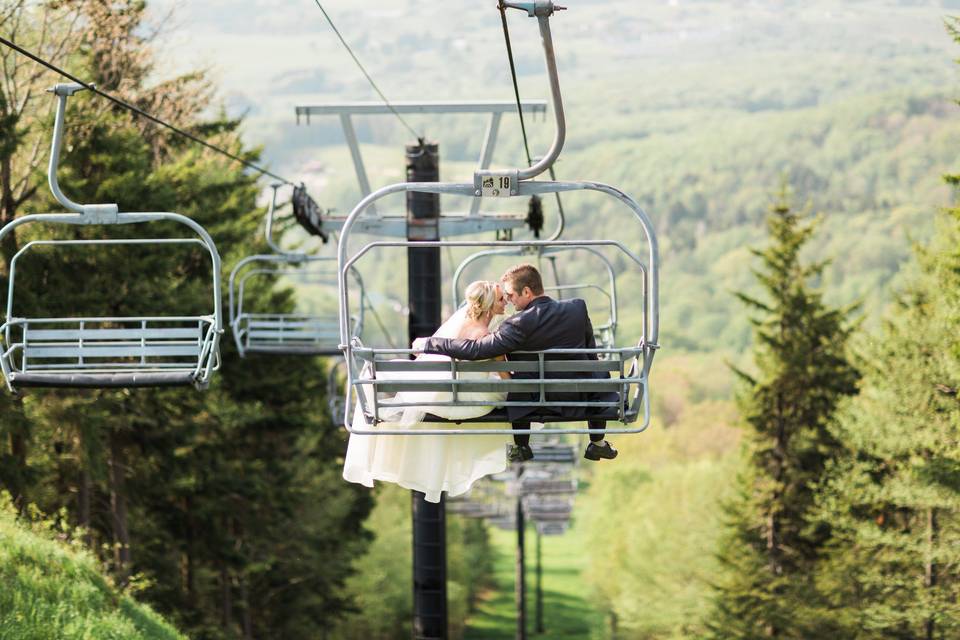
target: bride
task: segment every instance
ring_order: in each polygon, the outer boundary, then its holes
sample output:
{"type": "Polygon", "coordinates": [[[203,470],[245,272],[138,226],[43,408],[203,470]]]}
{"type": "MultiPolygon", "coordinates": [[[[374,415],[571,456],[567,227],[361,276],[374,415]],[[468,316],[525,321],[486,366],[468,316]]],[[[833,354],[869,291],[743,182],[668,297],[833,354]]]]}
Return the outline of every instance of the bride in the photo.
{"type": "MultiPolygon", "coordinates": [[[[464,493],[481,477],[504,471],[506,467],[505,448],[510,441],[509,435],[352,435],[349,439],[343,474],[346,480],[372,487],[375,480],[390,482],[424,493],[426,501],[439,503],[443,490],[451,497],[464,493]]],[[[446,392],[400,392],[395,398],[396,402],[417,403],[417,407],[395,408],[392,414],[381,408],[381,415],[388,416],[383,428],[436,429],[440,424],[422,422],[427,412],[448,419],[465,419],[486,415],[505,400],[506,392],[476,392],[457,394],[465,400],[488,403],[482,406],[430,406],[430,402],[450,402],[453,394],[446,392]]],[[[466,303],[433,334],[437,337],[478,339],[491,332],[490,322],[505,311],[505,298],[498,283],[478,280],[470,284],[465,291],[466,303]]],[[[353,414],[353,428],[370,429],[358,405],[353,414]]],[[[469,376],[509,378],[509,373],[472,373],[460,372],[460,379],[469,376]]],[[[447,361],[447,356],[422,354],[416,360],[447,361]]],[[[510,425],[485,424],[484,429],[504,429],[510,425]]],[[[408,372],[397,375],[407,379],[419,377],[417,373],[408,372]]],[[[433,380],[441,373],[427,372],[424,376],[433,380]]]]}

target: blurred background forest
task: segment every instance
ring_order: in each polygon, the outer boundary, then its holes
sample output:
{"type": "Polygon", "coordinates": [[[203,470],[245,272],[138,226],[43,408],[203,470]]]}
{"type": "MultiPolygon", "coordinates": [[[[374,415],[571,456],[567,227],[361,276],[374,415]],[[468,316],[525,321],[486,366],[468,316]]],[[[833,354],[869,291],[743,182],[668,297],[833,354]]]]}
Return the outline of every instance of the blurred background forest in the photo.
{"type": "MultiPolygon", "coordinates": [[[[731,553],[740,523],[769,508],[757,458],[765,451],[755,392],[798,364],[769,369],[770,353],[759,351],[752,319],[770,317],[733,294],[762,298],[768,293],[753,271],[770,266],[750,250],[778,245],[766,221],[774,204],[785,204],[788,236],[816,219],[816,230],[799,244],[798,264],[827,263],[800,281],[823,294],[823,309],[851,309],[836,326],[836,343],[876,399],[899,394],[876,373],[896,364],[879,346],[900,340],[906,351],[945,353],[937,381],[956,392],[955,301],[936,303],[952,272],[935,258],[955,252],[955,224],[942,212],[954,204],[954,189],[943,177],[955,171],[960,133],[958,47],[945,25],[960,3],[941,1],[573,1],[552,22],[567,113],[568,139],[556,171],[560,179],[592,179],[616,185],[642,203],[658,229],[662,253],[661,346],[652,377],[654,423],[646,435],[614,439],[622,453],[615,463],[588,467],[565,549],[593,557],[579,566],[580,596],[596,617],[595,638],[763,637],[778,629],[783,637],[950,637],[957,630],[955,556],[944,551],[956,533],[956,455],[935,444],[898,441],[898,430],[921,432],[934,410],[951,442],[958,423],[955,399],[925,396],[925,375],[906,376],[915,399],[886,413],[832,397],[807,427],[831,423],[830,437],[807,445],[823,454],[796,483],[803,508],[790,516],[807,529],[856,511],[841,539],[866,553],[891,535],[891,573],[865,577],[828,550],[826,538],[797,533],[811,553],[782,569],[785,583],[737,585],[730,575],[750,575],[750,561],[731,553]],[[773,594],[812,626],[784,630],[759,592],[773,594]],[[862,534],[861,523],[898,520],[920,538],[899,544],[891,531],[862,534]],[[861,585],[885,606],[858,608],[831,581],[861,585]],[[875,477],[898,477],[894,488],[845,487],[841,479],[875,477]],[[898,572],[911,577],[911,557],[920,572],[892,596],[880,586],[898,572]],[[754,630],[721,621],[753,616],[769,623],[754,630]],[[876,502],[843,511],[855,488],[876,502]],[[817,597],[788,592],[788,577],[817,597]],[[821,481],[818,503],[802,487],[821,481]],[[924,326],[930,342],[914,344],[924,326]]],[[[0,476],[19,513],[30,503],[65,527],[82,526],[101,566],[191,637],[392,638],[408,634],[410,606],[409,495],[388,487],[368,493],[338,480],[345,439],[325,414],[325,361],[241,365],[226,340],[225,372],[206,396],[157,393],[77,395],[41,394],[0,402],[3,459],[0,476]],[[130,501],[128,531],[117,533],[118,494],[130,501]]],[[[154,107],[306,184],[320,204],[345,214],[359,198],[353,168],[336,119],[295,122],[294,106],[376,99],[311,3],[153,1],[141,6],[90,1],[56,8],[79,15],[59,60],[85,78],[154,107]]],[[[84,96],[76,102],[83,133],[101,121],[104,142],[86,134],[69,154],[64,189],[145,209],[144,201],[193,215],[213,227],[227,267],[259,247],[264,187],[227,163],[176,143],[84,96]]],[[[509,74],[494,2],[330,1],[324,4],[391,101],[511,99],[509,74]]],[[[470,633],[470,612],[490,597],[496,555],[510,552],[477,523],[452,519],[450,561],[453,634],[470,633]]],[[[467,179],[478,156],[485,123],[477,117],[412,118],[413,127],[440,145],[442,179],[467,179]]],[[[405,133],[392,117],[356,119],[372,184],[402,180],[405,133]]],[[[564,238],[641,238],[625,213],[600,199],[570,196],[564,238]]],[[[35,96],[7,131],[23,131],[12,166],[41,187],[10,214],[49,209],[41,165],[23,165],[32,141],[49,135],[49,99],[35,96]]],[[[362,267],[378,311],[396,338],[404,336],[404,272],[374,258],[362,267]]],[[[532,99],[549,95],[534,22],[510,17],[522,97],[532,99]]],[[[622,345],[639,336],[639,275],[625,271],[620,279],[622,345]]],[[[494,165],[516,166],[523,154],[518,123],[505,117],[494,165]]],[[[316,292],[274,282],[273,301],[306,307],[331,304],[316,292]]],[[[527,122],[534,153],[550,144],[553,123],[527,122]]],[[[6,1],[1,7],[36,20],[41,5],[6,1]]],[[[582,282],[598,275],[574,264],[563,266],[563,279],[582,282]]],[[[30,79],[34,88],[53,85],[55,75],[30,79]]],[[[546,229],[552,228],[554,211],[548,200],[546,229]]],[[[921,372],[924,361],[897,364],[921,372]]],[[[22,26],[24,44],[38,34],[22,26]]],[[[293,231],[284,240],[310,243],[293,231]]]]}

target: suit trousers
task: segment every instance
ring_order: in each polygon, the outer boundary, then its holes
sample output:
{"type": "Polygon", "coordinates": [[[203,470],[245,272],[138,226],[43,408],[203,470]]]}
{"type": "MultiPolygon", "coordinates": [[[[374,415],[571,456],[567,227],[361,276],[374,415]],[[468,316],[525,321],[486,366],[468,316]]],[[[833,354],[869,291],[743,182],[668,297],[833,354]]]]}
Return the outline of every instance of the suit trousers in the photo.
{"type": "MultiPolygon", "coordinates": [[[[588,420],[588,428],[594,432],[589,434],[590,442],[598,442],[603,440],[605,432],[606,420],[588,420]]],[[[529,446],[530,434],[515,434],[513,437],[516,445],[521,446],[529,446]]],[[[512,422],[512,428],[516,430],[523,430],[530,429],[530,422],[520,421],[512,422]]]]}

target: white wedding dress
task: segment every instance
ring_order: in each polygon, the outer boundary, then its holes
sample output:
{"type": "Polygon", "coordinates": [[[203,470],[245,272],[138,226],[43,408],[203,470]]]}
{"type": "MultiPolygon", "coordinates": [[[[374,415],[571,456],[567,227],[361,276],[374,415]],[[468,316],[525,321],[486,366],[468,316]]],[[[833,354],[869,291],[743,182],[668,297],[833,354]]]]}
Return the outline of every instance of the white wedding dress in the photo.
{"type": "MultiPolygon", "coordinates": [[[[351,434],[344,465],[343,478],[372,488],[376,480],[395,483],[403,487],[424,493],[427,502],[439,502],[443,491],[452,496],[464,494],[479,478],[506,470],[505,446],[513,439],[508,435],[369,435],[351,434]]],[[[452,420],[479,417],[490,412],[505,400],[506,394],[501,392],[480,392],[457,394],[465,400],[488,403],[482,406],[431,406],[431,402],[450,402],[453,394],[446,392],[400,392],[395,398],[396,402],[418,403],[417,407],[395,408],[392,416],[381,407],[381,415],[389,418],[379,426],[386,429],[442,429],[445,423],[424,423],[423,416],[428,413],[452,420]]],[[[462,310],[454,314],[433,336],[457,338],[463,326],[464,315],[462,310]]],[[[377,379],[437,379],[445,374],[438,372],[398,372],[393,374],[380,372],[377,379]]],[[[451,425],[457,428],[510,429],[509,422],[451,425]]],[[[358,403],[353,414],[353,429],[371,429],[358,403]]],[[[499,379],[496,373],[460,372],[460,380],[469,377],[499,379]]],[[[447,356],[423,354],[417,360],[447,361],[447,356]]]]}

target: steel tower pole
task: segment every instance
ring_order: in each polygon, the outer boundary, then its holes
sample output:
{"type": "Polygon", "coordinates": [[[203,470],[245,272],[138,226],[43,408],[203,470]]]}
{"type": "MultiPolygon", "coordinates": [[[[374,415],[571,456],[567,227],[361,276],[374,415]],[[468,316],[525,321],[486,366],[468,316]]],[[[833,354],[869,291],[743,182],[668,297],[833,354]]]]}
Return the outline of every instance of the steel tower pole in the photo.
{"type": "MultiPolygon", "coordinates": [[[[445,516],[445,503],[443,498],[436,504],[425,501],[423,492],[412,491],[413,572],[413,639],[418,640],[446,640],[448,635],[445,516]]],[[[410,344],[416,338],[432,335],[441,325],[442,277],[439,247],[411,247],[407,249],[409,313],[408,330],[410,344]]],[[[410,241],[439,241],[439,225],[440,207],[439,194],[407,193],[407,237],[410,241]]],[[[406,178],[408,182],[439,182],[439,166],[438,145],[425,143],[422,139],[417,144],[406,146],[406,178]]]]}
{"type": "Polygon", "coordinates": [[[521,478],[523,471],[523,466],[518,464],[516,475],[517,494],[516,499],[516,516],[517,542],[515,572],[515,602],[517,611],[516,630],[516,640],[526,640],[527,636],[526,609],[525,555],[525,521],[521,488],[521,478]]]}

